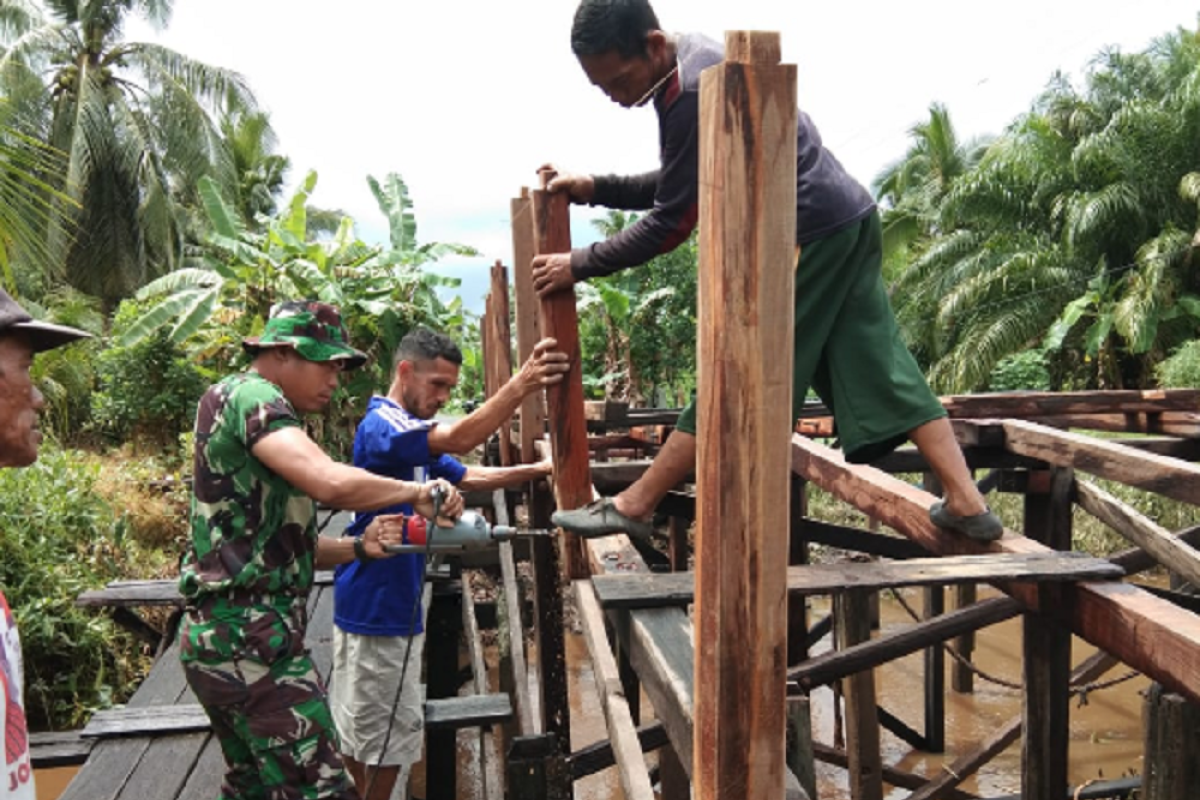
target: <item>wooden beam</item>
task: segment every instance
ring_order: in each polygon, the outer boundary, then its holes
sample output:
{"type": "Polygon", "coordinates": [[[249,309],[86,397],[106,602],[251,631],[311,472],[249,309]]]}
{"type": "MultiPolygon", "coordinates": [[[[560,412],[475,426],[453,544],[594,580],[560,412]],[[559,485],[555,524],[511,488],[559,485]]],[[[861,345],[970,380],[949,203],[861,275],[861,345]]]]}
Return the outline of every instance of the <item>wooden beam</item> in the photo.
{"type": "Polygon", "coordinates": [[[608,737],[612,743],[624,796],[628,800],[654,800],[655,795],[649,780],[645,761],[618,671],[617,664],[609,645],[602,612],[590,585],[585,581],[576,581],[574,585],[577,606],[592,663],[594,678],[607,724],[608,737]]]}
{"type": "Polygon", "coordinates": [[[1194,504],[1200,503],[1200,466],[1158,454],[1135,451],[1117,440],[1099,439],[1081,434],[1060,431],[1025,421],[1008,420],[1003,423],[1008,448],[1013,452],[1037,458],[1055,465],[1074,468],[1080,471],[1194,504]]]}
{"type": "Polygon", "coordinates": [[[1149,413],[1169,411],[1193,412],[1200,404],[1200,390],[1184,389],[1132,390],[1109,391],[1004,393],[945,396],[940,398],[949,415],[955,418],[1030,418],[1095,413],[1149,413]]]}
{"type": "Polygon", "coordinates": [[[1035,418],[1039,424],[1062,429],[1081,429],[1114,432],[1125,432],[1163,435],[1190,438],[1200,437],[1200,414],[1178,411],[1114,414],[1083,414],[1035,418]]]}
{"type": "Polygon", "coordinates": [[[1200,552],[1117,498],[1090,482],[1077,481],[1077,501],[1080,506],[1109,527],[1154,557],[1159,564],[1184,577],[1190,583],[1200,587],[1200,552]]]}
{"type": "MultiPolygon", "coordinates": [[[[927,779],[922,776],[885,765],[882,769],[883,780],[892,786],[909,789],[916,789],[926,784],[927,779]]],[[[819,761],[845,769],[848,769],[849,759],[848,754],[844,751],[818,742],[814,744],[814,754],[819,761]]],[[[938,795],[939,800],[977,800],[978,796],[952,788],[944,794],[938,795]]]]}
{"type": "MultiPolygon", "coordinates": [[[[1195,700],[1200,700],[1200,689],[1194,677],[1200,673],[1200,619],[1125,582],[1080,582],[1069,587],[1076,596],[1069,624],[1078,635],[1134,667],[1195,700]]],[[[814,483],[853,504],[935,553],[950,554],[993,552],[1024,553],[1047,552],[1044,547],[1030,540],[1010,534],[987,546],[937,528],[928,520],[928,508],[935,498],[902,481],[868,467],[856,467],[846,464],[841,454],[812,441],[793,436],[793,469],[814,483]]],[[[1014,583],[1001,585],[1002,589],[1022,602],[1028,608],[1036,608],[1037,595],[1031,586],[1014,583]]]]}
{"type": "Polygon", "coordinates": [[[849,648],[831,651],[811,659],[789,670],[788,677],[807,690],[831,683],[861,670],[870,669],[926,647],[937,645],[966,631],[972,631],[1007,620],[1021,612],[1020,604],[1010,598],[990,598],[965,609],[960,609],[930,620],[917,623],[901,630],[849,648]]]}
{"type": "MultiPolygon", "coordinates": [[[[559,509],[570,510],[586,505],[592,500],[586,421],[583,412],[582,362],[579,338],[576,299],[573,291],[560,291],[541,299],[541,319],[543,335],[557,339],[558,349],[568,356],[570,367],[563,380],[546,390],[551,445],[553,453],[555,498],[559,509]]],[[[571,250],[568,197],[565,192],[551,193],[545,190],[533,191],[533,208],[536,255],[562,253],[571,250]]],[[[561,537],[565,577],[572,580],[588,576],[587,563],[580,539],[576,534],[563,531],[561,537]]]]}
{"type": "MultiPolygon", "coordinates": [[[[462,625],[471,668],[474,697],[479,698],[489,694],[488,674],[474,601],[474,592],[465,574],[462,583],[462,625]]],[[[498,781],[498,769],[503,762],[499,742],[504,738],[500,725],[502,721],[498,720],[492,724],[480,724],[478,734],[478,769],[482,778],[483,800],[501,800],[504,791],[498,781]],[[495,763],[495,769],[488,766],[495,763]]],[[[507,693],[496,695],[510,701],[505,723],[512,719],[511,701],[507,693]]]]}
{"type": "MultiPolygon", "coordinates": [[[[573,781],[577,781],[616,764],[612,741],[601,740],[572,753],[568,760],[573,781]]],[[[654,751],[669,746],[670,740],[662,724],[658,721],[638,727],[636,731],[638,742],[643,753],[654,751]]]]}
{"type": "MultiPolygon", "coordinates": [[[[533,286],[531,268],[535,250],[532,202],[528,188],[522,188],[520,196],[510,201],[513,247],[513,274],[518,364],[522,364],[528,359],[540,337],[539,303],[533,286]]],[[[520,411],[520,453],[523,464],[538,461],[533,442],[545,433],[544,393],[536,392],[528,395],[522,400],[520,411]]]]}
{"type": "MultiPolygon", "coordinates": [[[[1017,581],[1062,582],[1123,577],[1123,570],[1106,560],[1082,553],[1029,552],[1025,553],[938,557],[891,562],[810,564],[786,568],[786,591],[805,595],[831,594],[850,588],[878,590],[914,586],[941,586],[968,583],[1017,581]]],[[[593,580],[601,604],[606,608],[637,608],[687,605],[697,601],[694,595],[694,573],[639,573],[596,576],[593,580]]]]}
{"type": "Polygon", "coordinates": [[[697,548],[696,663],[694,796],[699,800],[736,796],[750,800],[777,800],[785,791],[785,731],[783,674],[786,666],[785,566],[787,562],[788,484],[787,436],[791,429],[795,224],[796,97],[796,67],[781,64],[778,33],[739,31],[726,33],[726,62],[703,72],[700,89],[700,155],[698,327],[697,548]]]}
{"type": "Polygon", "coordinates": [[[211,723],[203,707],[197,704],[134,708],[118,708],[96,711],[79,735],[84,738],[101,738],[117,736],[139,736],[151,734],[186,733],[210,730],[211,723]]]}

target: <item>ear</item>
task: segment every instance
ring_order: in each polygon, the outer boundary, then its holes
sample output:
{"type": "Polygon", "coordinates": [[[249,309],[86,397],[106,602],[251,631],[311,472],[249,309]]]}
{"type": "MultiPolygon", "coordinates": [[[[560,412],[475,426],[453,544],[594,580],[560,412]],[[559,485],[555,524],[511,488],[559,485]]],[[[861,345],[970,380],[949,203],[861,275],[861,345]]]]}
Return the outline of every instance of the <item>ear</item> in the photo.
{"type": "Polygon", "coordinates": [[[660,30],[652,30],[646,36],[645,50],[648,58],[653,62],[657,62],[665,57],[669,42],[667,34],[660,30]]]}
{"type": "Polygon", "coordinates": [[[415,365],[410,360],[402,360],[397,364],[395,374],[397,378],[401,378],[406,380],[414,374],[415,370],[415,365]]]}

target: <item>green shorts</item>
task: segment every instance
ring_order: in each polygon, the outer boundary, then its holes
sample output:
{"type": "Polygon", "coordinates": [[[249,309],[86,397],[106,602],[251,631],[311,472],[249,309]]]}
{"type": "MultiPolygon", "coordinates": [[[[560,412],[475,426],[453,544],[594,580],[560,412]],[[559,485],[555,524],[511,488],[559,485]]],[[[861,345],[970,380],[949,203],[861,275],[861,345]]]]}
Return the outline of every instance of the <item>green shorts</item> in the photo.
{"type": "MultiPolygon", "coordinates": [[[[873,213],[863,220],[804,247],[796,268],[793,381],[793,416],[798,418],[810,385],[833,413],[843,450],[849,462],[866,463],[884,456],[908,438],[908,431],[947,414],[902,340],[881,275],[882,237],[879,215],[873,213]]],[[[681,413],[676,429],[696,435],[695,400],[681,413]]]]}

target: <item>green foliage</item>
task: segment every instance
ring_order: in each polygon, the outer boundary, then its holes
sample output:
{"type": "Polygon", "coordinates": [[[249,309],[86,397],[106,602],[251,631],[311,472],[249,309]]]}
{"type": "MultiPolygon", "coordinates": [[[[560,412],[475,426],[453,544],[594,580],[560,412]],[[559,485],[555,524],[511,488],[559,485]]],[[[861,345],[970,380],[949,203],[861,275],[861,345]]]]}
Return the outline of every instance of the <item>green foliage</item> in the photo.
{"type": "Polygon", "coordinates": [[[130,346],[115,343],[142,312],[142,307],[134,301],[123,301],[114,317],[112,333],[114,343],[99,354],[96,363],[98,389],[91,399],[92,426],[111,444],[133,442],[159,451],[170,450],[181,434],[192,427],[197,403],[213,376],[206,373],[189,358],[181,346],[171,341],[163,328],[130,346]]]}
{"type": "Polygon", "coordinates": [[[263,219],[263,231],[247,229],[239,212],[227,202],[213,179],[201,179],[199,191],[211,229],[203,255],[192,263],[148,284],[137,294],[143,313],[122,332],[117,342],[129,348],[154,335],[180,346],[213,377],[245,367],[240,340],[261,330],[274,303],[289,299],[316,299],[339,306],[353,343],[371,356],[367,366],[347,374],[328,409],[311,423],[314,436],[337,454],[348,454],[356,423],[369,397],[390,383],[391,356],[403,335],[416,325],[454,332],[464,323],[460,299],[444,304],[436,292],[440,286],[458,286],[458,280],[439,276],[423,267],[447,254],[475,254],[465,246],[434,243],[418,246],[411,201],[402,178],[392,173],[381,182],[368,178],[393,237],[387,246],[371,246],[355,237],[352,220],[344,218],[332,238],[313,239],[307,220],[308,201],[317,181],[316,173],[310,172],[302,186],[273,217],[263,219]]]}
{"type": "Polygon", "coordinates": [[[36,318],[85,330],[97,337],[37,355],[30,373],[45,398],[46,407],[41,414],[41,427],[61,442],[75,442],[90,423],[91,398],[95,383],[95,368],[97,356],[103,349],[101,335],[104,321],[97,300],[65,287],[46,294],[40,304],[23,297],[24,307],[36,318]]]}
{"type": "Polygon", "coordinates": [[[1158,365],[1157,374],[1160,385],[1165,387],[1186,388],[1200,388],[1200,340],[1193,340],[1182,345],[1173,354],[1158,365]]]}
{"type": "Polygon", "coordinates": [[[225,104],[254,111],[254,99],[240,75],[201,63],[159,45],[124,40],[125,21],[132,15],[142,16],[161,28],[169,21],[173,4],[168,0],[47,0],[12,4],[0,33],[0,91],[11,103],[22,134],[63,154],[62,174],[43,177],[49,187],[62,193],[46,207],[71,221],[71,230],[43,229],[44,237],[65,267],[64,277],[76,288],[103,299],[109,308],[151,278],[178,265],[184,232],[171,188],[194,185],[200,177],[223,165],[213,155],[223,151],[220,131],[212,117],[225,104]]]}
{"type": "MultiPolygon", "coordinates": [[[[695,235],[669,253],[660,256],[639,267],[577,286],[580,301],[580,335],[585,385],[591,395],[643,405],[681,406],[687,402],[695,386],[697,258],[695,235]]],[[[637,221],[637,216],[613,210],[595,226],[608,237],[628,227],[637,221]]]]}
{"type": "Polygon", "coordinates": [[[939,391],[971,391],[988,385],[994,369],[1005,357],[1035,348],[1048,353],[1053,385],[1080,388],[1119,388],[1153,383],[1155,365],[1175,347],[1200,334],[1200,292],[1193,242],[1199,225],[1200,179],[1195,174],[1200,152],[1200,41],[1193,31],[1179,30],[1138,54],[1101,53],[1078,88],[1058,73],[1028,112],[1012,123],[976,164],[958,172],[928,169],[935,143],[949,141],[935,113],[927,127],[914,131],[914,146],[908,157],[880,179],[879,187],[893,207],[884,217],[892,225],[901,210],[922,223],[915,236],[893,235],[911,257],[893,283],[893,301],[907,341],[939,391]],[[952,178],[930,184],[930,176],[952,178]]]}
{"type": "Polygon", "coordinates": [[[129,568],[139,562],[139,548],[127,535],[126,523],[95,491],[99,467],[84,465],[75,453],[44,448],[39,461],[29,468],[0,470],[0,582],[19,625],[26,670],[26,709],[32,729],[67,729],[79,727],[93,711],[123,701],[135,686],[135,677],[144,669],[146,658],[134,641],[106,616],[75,607],[74,599],[83,591],[129,575],[129,568]]]}
{"type": "Polygon", "coordinates": [[[1013,391],[1049,391],[1051,387],[1051,378],[1045,353],[1035,350],[1031,350],[1007,356],[1000,361],[992,371],[988,381],[989,390],[998,392],[1013,391]]]}

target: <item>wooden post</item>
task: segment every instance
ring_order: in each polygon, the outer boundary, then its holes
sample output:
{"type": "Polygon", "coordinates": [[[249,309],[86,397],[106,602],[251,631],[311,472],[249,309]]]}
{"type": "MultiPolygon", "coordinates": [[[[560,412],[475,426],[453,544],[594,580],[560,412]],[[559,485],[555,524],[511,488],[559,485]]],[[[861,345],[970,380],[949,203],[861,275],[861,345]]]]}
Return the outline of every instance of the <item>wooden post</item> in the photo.
{"type": "MultiPolygon", "coordinates": [[[[555,470],[554,481],[557,506],[563,510],[576,509],[591,502],[592,494],[582,378],[576,299],[573,291],[563,291],[541,298],[541,317],[543,335],[556,338],[559,350],[569,356],[570,368],[563,380],[546,390],[551,444],[555,470]]],[[[569,207],[566,193],[537,190],[532,193],[536,254],[565,253],[570,251],[569,207]]],[[[580,537],[563,531],[560,538],[564,555],[562,564],[570,580],[589,577],[590,572],[580,537]]]]}
{"type": "MultiPolygon", "coordinates": [[[[847,678],[842,682],[846,708],[846,731],[850,793],[852,800],[882,800],[882,763],[874,675],[873,669],[866,669],[847,678]]],[[[869,606],[869,590],[853,589],[833,595],[837,649],[842,650],[870,639],[869,606]]]]}
{"type": "MultiPolygon", "coordinates": [[[[958,693],[967,694],[973,693],[974,685],[974,674],[970,667],[956,660],[952,666],[951,682],[953,690],[958,693]]],[[[960,610],[975,605],[977,598],[977,586],[973,584],[964,584],[955,587],[955,608],[960,610]]],[[[953,646],[958,654],[969,662],[972,658],[975,647],[975,634],[973,630],[955,638],[953,646]]]]}
{"type": "Polygon", "coordinates": [[[1161,684],[1153,683],[1147,692],[1144,707],[1145,735],[1144,796],[1145,800],[1189,800],[1195,796],[1196,787],[1200,785],[1200,759],[1196,759],[1196,744],[1200,739],[1200,709],[1180,695],[1163,691],[1161,684]]]}
{"type": "MultiPolygon", "coordinates": [[[[522,364],[527,360],[540,337],[539,304],[532,282],[531,265],[535,249],[531,199],[528,188],[522,188],[520,197],[510,200],[514,260],[513,275],[518,363],[522,364]]],[[[520,454],[523,464],[538,461],[533,442],[543,436],[545,428],[544,397],[542,391],[525,396],[520,409],[520,454]]]]}
{"type": "MultiPolygon", "coordinates": [[[[506,269],[498,259],[491,269],[491,289],[489,295],[491,309],[489,313],[489,327],[486,333],[490,339],[489,353],[493,379],[494,391],[499,391],[513,375],[508,279],[506,269]]],[[[499,456],[501,465],[510,466],[516,462],[512,448],[512,419],[504,419],[499,429],[499,456]]]]}
{"type": "Polygon", "coordinates": [[[561,749],[552,733],[533,736],[519,737],[512,742],[507,759],[507,797],[511,800],[569,800],[572,796],[570,772],[561,749]]]}
{"type": "MultiPolygon", "coordinates": [[[[790,478],[789,565],[802,565],[809,563],[809,549],[804,529],[807,512],[807,482],[793,474],[790,478]]],[[[808,658],[808,648],[806,644],[808,629],[807,598],[800,595],[789,595],[787,600],[788,612],[788,653],[787,660],[789,665],[795,665],[808,658]]]]}
{"type": "Polygon", "coordinates": [[[700,234],[698,366],[697,551],[693,781],[696,800],[736,797],[748,800],[776,800],[784,794],[787,538],[778,534],[788,526],[791,415],[795,238],[796,67],[781,64],[778,33],[732,32],[726,35],[726,62],[703,72],[700,93],[700,234]]]}
{"type": "MultiPolygon", "coordinates": [[[[427,698],[431,700],[458,696],[459,641],[461,629],[461,587],[458,581],[435,585],[428,613],[426,642],[428,667],[427,698]]],[[[454,729],[426,729],[426,762],[427,773],[441,777],[427,786],[427,796],[432,800],[453,800],[457,796],[456,772],[457,735],[454,729]]]]}
{"type": "MultiPolygon", "coordinates": [[[[925,704],[924,708],[925,738],[929,751],[939,753],[945,751],[945,652],[939,643],[926,649],[924,654],[925,680],[925,704]]],[[[941,585],[923,589],[923,618],[928,620],[943,614],[945,610],[945,589],[941,585]]],[[[932,494],[942,495],[942,484],[933,473],[925,473],[923,479],[924,488],[932,494]]]]}
{"type": "MultiPolygon", "coordinates": [[[[1065,621],[1070,618],[1075,594],[1062,583],[1048,582],[1037,585],[1039,611],[1025,614],[1023,636],[1025,693],[1024,697],[1022,753],[1022,797],[1028,800],[1056,800],[1066,795],[1069,723],[1071,632],[1065,621]]],[[[1027,529],[1036,532],[1045,544],[1056,549],[1070,549],[1073,470],[1055,467],[1049,472],[1045,495],[1027,495],[1026,520],[1027,529]]]]}
{"type": "Polygon", "coordinates": [[[816,800],[817,796],[815,764],[810,702],[808,693],[798,691],[787,698],[787,733],[786,756],[787,765],[811,800],[816,800]]]}

